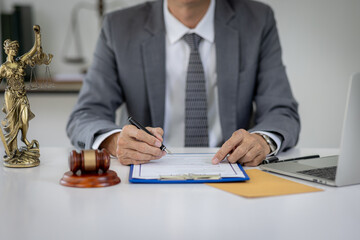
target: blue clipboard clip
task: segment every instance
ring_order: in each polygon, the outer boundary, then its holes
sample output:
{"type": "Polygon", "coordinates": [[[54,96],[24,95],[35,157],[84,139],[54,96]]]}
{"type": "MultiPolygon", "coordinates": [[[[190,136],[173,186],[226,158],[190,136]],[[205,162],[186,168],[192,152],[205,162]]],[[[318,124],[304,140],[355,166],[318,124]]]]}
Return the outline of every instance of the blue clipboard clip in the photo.
{"type": "Polygon", "coordinates": [[[217,180],[221,179],[221,175],[220,174],[210,175],[200,174],[196,174],[188,173],[190,174],[176,175],[160,175],[159,178],[161,180],[217,180]]]}

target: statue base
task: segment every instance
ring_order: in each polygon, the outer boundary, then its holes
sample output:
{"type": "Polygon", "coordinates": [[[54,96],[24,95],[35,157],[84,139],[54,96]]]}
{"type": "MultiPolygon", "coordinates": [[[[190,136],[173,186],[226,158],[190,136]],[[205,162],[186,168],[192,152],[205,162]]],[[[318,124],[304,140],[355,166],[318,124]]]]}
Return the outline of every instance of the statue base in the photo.
{"type": "Polygon", "coordinates": [[[4,163],[3,163],[5,167],[14,168],[26,168],[35,167],[39,165],[40,163],[40,153],[39,148],[31,148],[29,149],[25,147],[22,147],[18,152],[17,150],[13,156],[5,156],[4,159],[4,163]]]}
{"type": "Polygon", "coordinates": [[[60,184],[64,186],[82,188],[86,188],[105,187],[115,185],[121,182],[115,171],[109,170],[104,173],[91,173],[75,174],[71,171],[69,171],[65,173],[60,181],[60,184]]]}

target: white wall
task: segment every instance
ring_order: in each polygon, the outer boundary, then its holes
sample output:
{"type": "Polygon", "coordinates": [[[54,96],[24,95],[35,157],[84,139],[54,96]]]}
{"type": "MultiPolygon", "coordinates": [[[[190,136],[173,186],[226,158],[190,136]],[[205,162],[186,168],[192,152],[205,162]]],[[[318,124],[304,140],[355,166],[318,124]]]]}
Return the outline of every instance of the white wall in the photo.
{"type": "Polygon", "coordinates": [[[276,16],[283,49],[283,57],[295,96],[299,103],[302,123],[302,130],[299,145],[306,147],[339,147],[348,82],[351,75],[360,69],[360,0],[262,0],[272,6],[276,16]]]}
{"type": "MultiPolygon", "coordinates": [[[[283,56],[294,94],[300,105],[300,111],[302,122],[302,129],[299,146],[304,147],[338,147],[340,143],[340,137],[348,82],[350,75],[356,71],[360,71],[360,0],[262,0],[273,7],[278,24],[281,42],[283,47],[283,56]]],[[[66,31],[69,25],[70,12],[75,3],[84,2],[91,3],[95,0],[3,0],[2,8],[8,11],[13,3],[33,3],[35,10],[35,23],[41,25],[43,36],[43,46],[45,51],[54,53],[55,57],[51,66],[53,74],[79,71],[80,66],[70,66],[62,62],[62,54],[66,31]]],[[[79,15],[84,51],[89,62],[90,61],[98,33],[98,23],[95,11],[83,10],[79,15]]],[[[111,1],[111,6],[108,10],[132,5],[143,1],[141,0],[111,1]]],[[[30,98],[31,105],[36,115],[35,108],[42,109],[52,109],[47,101],[39,101],[35,104],[48,105],[43,107],[36,107],[30,98]]],[[[71,110],[64,110],[64,114],[71,110]]],[[[64,131],[62,127],[57,131],[64,131]]],[[[67,118],[61,117],[62,121],[67,118]]],[[[58,128],[54,125],[53,130],[58,128]]],[[[37,114],[43,116],[42,112],[37,114]]],[[[48,145],[44,141],[43,145],[48,145]]],[[[61,126],[65,126],[64,122],[61,126]]]]}

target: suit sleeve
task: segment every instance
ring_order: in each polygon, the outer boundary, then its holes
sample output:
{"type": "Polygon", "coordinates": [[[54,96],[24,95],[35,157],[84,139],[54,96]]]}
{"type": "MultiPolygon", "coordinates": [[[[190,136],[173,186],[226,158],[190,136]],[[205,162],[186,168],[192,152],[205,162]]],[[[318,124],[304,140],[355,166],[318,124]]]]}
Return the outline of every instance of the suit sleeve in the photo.
{"type": "Polygon", "coordinates": [[[256,109],[255,120],[255,126],[248,131],[265,131],[277,133],[282,137],[282,143],[280,152],[296,145],[299,136],[300,128],[300,119],[298,113],[298,105],[293,96],[283,63],[281,57],[282,53],[274,15],[271,9],[268,9],[265,26],[262,35],[262,39],[260,48],[257,77],[257,86],[254,99],[256,109]]]}
{"type": "Polygon", "coordinates": [[[87,73],[77,102],[69,118],[66,129],[68,136],[75,147],[82,149],[90,149],[96,136],[109,131],[119,128],[115,123],[115,114],[116,110],[123,102],[123,94],[119,82],[115,55],[112,47],[110,25],[109,17],[106,17],[96,46],[92,64],[87,73]]]}

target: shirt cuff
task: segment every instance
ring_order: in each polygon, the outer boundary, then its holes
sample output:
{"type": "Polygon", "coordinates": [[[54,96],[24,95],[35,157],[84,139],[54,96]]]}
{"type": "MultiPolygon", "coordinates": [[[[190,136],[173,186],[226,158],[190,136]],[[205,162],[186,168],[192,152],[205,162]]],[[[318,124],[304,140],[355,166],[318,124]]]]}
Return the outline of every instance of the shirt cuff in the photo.
{"type": "Polygon", "coordinates": [[[121,129],[116,129],[114,130],[113,130],[109,132],[107,132],[97,136],[94,141],[93,146],[92,144],[92,149],[98,149],[101,144],[106,138],[115,133],[121,132],[121,129]]]}
{"type": "Polygon", "coordinates": [[[282,140],[280,139],[282,139],[280,135],[278,134],[265,131],[255,131],[251,133],[257,133],[264,134],[271,138],[276,144],[277,147],[276,150],[268,154],[267,157],[270,156],[276,155],[278,153],[281,146],[282,140]]]}

